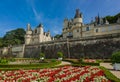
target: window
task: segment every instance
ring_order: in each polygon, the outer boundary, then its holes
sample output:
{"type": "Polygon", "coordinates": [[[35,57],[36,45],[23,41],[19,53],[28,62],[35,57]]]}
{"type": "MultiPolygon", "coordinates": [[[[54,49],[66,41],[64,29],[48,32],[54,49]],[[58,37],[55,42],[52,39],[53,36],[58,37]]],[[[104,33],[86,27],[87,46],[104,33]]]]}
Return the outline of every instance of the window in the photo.
{"type": "Polygon", "coordinates": [[[98,29],[96,29],[96,34],[98,31],[98,29]]]}
{"type": "Polygon", "coordinates": [[[79,32],[79,29],[77,29],[77,32],[79,32]]]}
{"type": "Polygon", "coordinates": [[[89,27],[86,27],[86,31],[89,31],[90,30],[89,27]]]}
{"type": "Polygon", "coordinates": [[[37,33],[37,29],[35,29],[35,33],[37,33]]]}
{"type": "Polygon", "coordinates": [[[69,36],[72,36],[72,32],[69,32],[69,36]]]}

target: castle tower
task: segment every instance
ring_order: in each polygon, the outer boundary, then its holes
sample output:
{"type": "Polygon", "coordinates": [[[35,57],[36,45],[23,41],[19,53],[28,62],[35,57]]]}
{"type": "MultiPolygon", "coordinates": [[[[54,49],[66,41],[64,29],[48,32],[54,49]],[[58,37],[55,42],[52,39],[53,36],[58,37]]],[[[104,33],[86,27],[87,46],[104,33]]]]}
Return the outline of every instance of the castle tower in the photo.
{"type": "Polygon", "coordinates": [[[48,32],[48,36],[50,36],[50,30],[48,30],[47,34],[48,32]]]}
{"type": "Polygon", "coordinates": [[[43,26],[41,23],[37,26],[37,33],[39,34],[43,34],[44,33],[43,26]]]}
{"type": "Polygon", "coordinates": [[[32,30],[29,23],[28,22],[27,27],[26,34],[32,34],[32,30]]]}
{"type": "Polygon", "coordinates": [[[32,30],[29,23],[28,25],[27,23],[27,28],[25,38],[25,44],[30,44],[32,36],[32,30]]]}
{"type": "Polygon", "coordinates": [[[66,17],[64,20],[64,28],[67,28],[68,26],[68,19],[66,17]]]}
{"type": "Polygon", "coordinates": [[[76,12],[74,18],[74,25],[78,26],[82,26],[83,21],[82,17],[82,13],[80,13],[79,9],[76,9],[76,12]]]}

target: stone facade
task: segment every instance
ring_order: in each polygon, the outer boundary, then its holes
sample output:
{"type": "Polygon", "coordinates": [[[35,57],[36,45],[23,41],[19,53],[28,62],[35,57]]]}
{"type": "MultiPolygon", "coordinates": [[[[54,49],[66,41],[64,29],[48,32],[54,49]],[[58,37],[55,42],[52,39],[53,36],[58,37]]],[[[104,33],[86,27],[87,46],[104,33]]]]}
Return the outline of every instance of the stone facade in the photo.
{"type": "Polygon", "coordinates": [[[113,52],[118,51],[116,50],[120,50],[120,34],[114,34],[110,35],[104,36],[93,37],[77,39],[66,39],[54,41],[44,43],[33,45],[26,45],[24,56],[26,58],[31,57],[35,58],[39,57],[39,53],[41,52],[45,53],[46,58],[57,58],[57,52],[59,51],[63,52],[65,58],[78,58],[78,59],[82,57],[87,58],[99,58],[103,59],[106,58],[110,58],[113,52]]]}
{"type": "Polygon", "coordinates": [[[40,24],[33,30],[31,28],[29,23],[27,26],[27,28],[25,38],[25,43],[26,45],[33,44],[37,44],[41,42],[52,41],[53,39],[50,34],[50,31],[46,32],[44,32],[43,26],[44,25],[40,24]]]}
{"type": "Polygon", "coordinates": [[[99,15],[96,17],[95,16],[95,21],[93,21],[89,24],[83,24],[83,22],[82,13],[78,11],[80,10],[78,9],[77,8],[76,13],[74,18],[69,20],[67,19],[64,20],[64,25],[62,34],[63,36],[63,38],[76,38],[89,37],[103,35],[111,34],[120,33],[120,19],[119,17],[115,24],[109,24],[109,23],[105,18],[103,21],[103,18],[100,18],[99,15]]]}

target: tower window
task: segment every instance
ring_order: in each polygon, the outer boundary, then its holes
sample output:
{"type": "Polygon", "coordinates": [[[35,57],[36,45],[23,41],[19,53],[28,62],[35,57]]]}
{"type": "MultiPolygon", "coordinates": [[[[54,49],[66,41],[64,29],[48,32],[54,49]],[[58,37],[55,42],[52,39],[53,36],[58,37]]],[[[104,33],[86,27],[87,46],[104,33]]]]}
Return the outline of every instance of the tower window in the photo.
{"type": "Polygon", "coordinates": [[[86,27],[86,31],[89,31],[90,30],[89,27],[86,27]]]}
{"type": "Polygon", "coordinates": [[[98,29],[96,29],[96,34],[98,31],[98,29]]]}

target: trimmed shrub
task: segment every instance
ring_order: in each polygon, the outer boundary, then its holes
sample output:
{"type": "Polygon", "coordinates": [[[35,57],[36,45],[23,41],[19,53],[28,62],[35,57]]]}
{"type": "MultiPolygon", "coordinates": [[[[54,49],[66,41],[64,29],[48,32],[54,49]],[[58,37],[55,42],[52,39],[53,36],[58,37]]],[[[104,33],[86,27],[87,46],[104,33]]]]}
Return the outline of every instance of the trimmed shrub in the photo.
{"type": "Polygon", "coordinates": [[[44,53],[40,53],[40,58],[43,57],[45,57],[45,54],[44,53]]]}
{"type": "Polygon", "coordinates": [[[116,52],[112,54],[112,58],[111,58],[113,63],[120,63],[120,51],[116,52]]]}
{"type": "Polygon", "coordinates": [[[61,52],[57,52],[58,57],[61,58],[63,57],[63,53],[61,52]]]}
{"type": "Polygon", "coordinates": [[[97,63],[93,63],[81,62],[81,65],[84,66],[90,65],[91,66],[99,66],[101,64],[97,63]]]}

